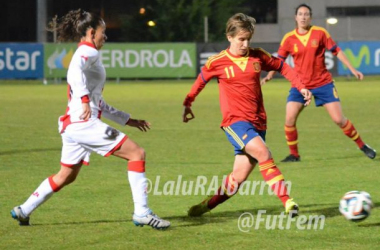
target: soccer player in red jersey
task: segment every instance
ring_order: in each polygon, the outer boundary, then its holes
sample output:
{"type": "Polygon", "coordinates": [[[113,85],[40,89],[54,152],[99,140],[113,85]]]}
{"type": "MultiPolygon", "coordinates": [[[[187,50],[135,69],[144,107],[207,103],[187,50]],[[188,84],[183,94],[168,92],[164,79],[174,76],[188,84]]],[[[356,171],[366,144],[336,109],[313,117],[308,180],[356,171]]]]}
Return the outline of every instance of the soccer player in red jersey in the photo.
{"type": "MultiPolygon", "coordinates": [[[[354,76],[359,80],[363,80],[363,74],[355,69],[350,63],[342,50],[336,44],[329,34],[324,28],[311,25],[312,10],[307,4],[301,4],[296,9],[295,15],[296,29],[288,33],[283,37],[278,51],[278,55],[281,59],[285,60],[289,54],[294,58],[294,68],[303,81],[307,88],[310,89],[315,99],[315,103],[317,107],[324,106],[332,119],[342,130],[345,135],[353,140],[366,156],[372,159],[376,157],[376,151],[363,142],[353,124],[343,114],[337,91],[333,83],[332,75],[328,72],[325,63],[325,50],[326,48],[334,54],[344,65],[348,67],[354,76]]],[[[285,130],[286,139],[291,153],[281,162],[295,162],[300,161],[300,156],[298,150],[298,134],[296,126],[297,119],[304,107],[304,102],[302,94],[296,89],[293,83],[287,101],[286,111],[285,130]]],[[[264,84],[272,79],[275,72],[271,71],[260,83],[264,84]]]]}
{"type": "Polygon", "coordinates": [[[254,32],[255,24],[255,19],[239,12],[228,20],[226,30],[227,39],[230,43],[230,47],[216,55],[209,58],[185,99],[184,104],[183,122],[187,122],[194,118],[191,106],[196,97],[212,78],[217,78],[220,92],[220,104],[223,117],[221,125],[228,139],[235,149],[235,160],[232,173],[230,173],[216,194],[208,198],[201,203],[190,208],[188,216],[200,216],[214,208],[228,199],[237,192],[239,187],[247,178],[257,163],[264,179],[283,203],[286,212],[295,215],[298,211],[298,205],[290,198],[284,183],[284,177],[276,165],[265,143],[266,123],[266,114],[263,103],[263,99],[260,82],[260,74],[262,70],[268,71],[275,70],[284,75],[302,94],[306,105],[310,103],[311,93],[305,87],[290,66],[260,48],[254,49],[248,46],[254,32]]]}

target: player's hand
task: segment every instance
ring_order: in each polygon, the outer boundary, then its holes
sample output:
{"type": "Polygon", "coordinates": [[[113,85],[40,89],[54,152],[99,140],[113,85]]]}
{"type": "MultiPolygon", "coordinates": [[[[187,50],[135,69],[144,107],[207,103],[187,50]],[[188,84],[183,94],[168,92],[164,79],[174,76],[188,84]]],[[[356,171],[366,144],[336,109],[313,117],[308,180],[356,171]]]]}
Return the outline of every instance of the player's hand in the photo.
{"type": "Polygon", "coordinates": [[[150,129],[150,125],[151,125],[150,123],[144,120],[132,119],[131,117],[126,124],[127,125],[129,126],[138,128],[140,131],[145,132],[149,129],[150,129]]]}
{"type": "Polygon", "coordinates": [[[357,79],[362,80],[364,79],[364,75],[359,71],[358,72],[355,68],[352,72],[352,73],[357,79]]]}
{"type": "Polygon", "coordinates": [[[183,115],[183,122],[187,123],[189,121],[195,118],[195,117],[193,113],[191,107],[186,107],[185,105],[183,115]]]}
{"type": "Polygon", "coordinates": [[[265,84],[265,83],[270,81],[273,77],[269,76],[269,73],[267,76],[262,79],[260,83],[261,85],[261,86],[265,84]]]}
{"type": "Polygon", "coordinates": [[[90,104],[88,103],[82,103],[83,112],[81,116],[80,117],[81,120],[86,120],[90,119],[91,115],[91,111],[90,104]]]}
{"type": "Polygon", "coordinates": [[[310,104],[312,97],[312,93],[307,89],[301,89],[300,92],[304,97],[305,102],[306,101],[304,105],[304,106],[308,106],[310,104]]]}

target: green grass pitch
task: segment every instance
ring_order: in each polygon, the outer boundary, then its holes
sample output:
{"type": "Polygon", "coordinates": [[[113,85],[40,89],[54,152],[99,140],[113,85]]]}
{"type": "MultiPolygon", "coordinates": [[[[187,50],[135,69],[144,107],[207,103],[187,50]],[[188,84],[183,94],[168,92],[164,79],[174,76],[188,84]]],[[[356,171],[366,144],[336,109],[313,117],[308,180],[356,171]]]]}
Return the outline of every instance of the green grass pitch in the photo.
{"type": "MultiPolygon", "coordinates": [[[[135,227],[131,221],[133,206],[131,194],[126,174],[126,162],[116,157],[103,158],[93,153],[90,166],[84,166],[76,181],[53,196],[50,200],[35,211],[31,218],[32,227],[20,227],[10,216],[10,210],[15,206],[23,203],[42,181],[59,170],[61,139],[57,129],[57,118],[64,113],[67,101],[65,84],[44,85],[31,81],[0,81],[0,249],[179,249],[376,249],[379,245],[380,211],[380,194],[379,183],[380,167],[379,156],[374,160],[368,159],[342,132],[331,120],[325,110],[312,105],[304,110],[298,122],[300,152],[303,158],[301,163],[280,163],[288,153],[283,130],[286,98],[290,84],[283,80],[275,80],[262,87],[268,118],[267,143],[286,180],[291,181],[291,194],[299,204],[301,215],[324,215],[326,219],[323,229],[300,230],[294,223],[287,229],[267,230],[264,222],[258,229],[252,228],[246,232],[241,232],[238,227],[238,217],[246,211],[256,216],[259,210],[266,210],[266,218],[279,214],[284,210],[277,197],[269,195],[237,195],[201,218],[188,218],[186,214],[189,207],[201,201],[205,195],[156,195],[149,193],[149,206],[160,216],[171,221],[172,227],[166,231],[153,230],[149,227],[135,227]],[[339,201],[342,195],[349,190],[365,190],[371,194],[375,206],[370,217],[359,223],[348,222],[338,211],[339,201]]],[[[135,118],[145,119],[153,123],[149,133],[143,133],[134,128],[122,127],[107,121],[111,125],[125,132],[147,151],[147,177],[153,181],[160,177],[158,190],[162,191],[166,183],[177,180],[181,175],[182,181],[195,181],[201,176],[206,177],[209,183],[216,175],[220,183],[223,177],[231,172],[233,160],[233,150],[219,126],[221,118],[216,82],[211,82],[198,97],[193,107],[196,118],[187,124],[182,123],[182,101],[192,85],[192,80],[169,81],[129,81],[118,84],[111,82],[105,86],[104,96],[108,103],[131,114],[135,118]]],[[[340,78],[336,82],[345,115],[353,122],[365,142],[380,151],[380,136],[379,125],[380,117],[380,78],[368,77],[362,82],[340,78]]],[[[249,178],[250,182],[263,180],[256,168],[249,178]]]]}

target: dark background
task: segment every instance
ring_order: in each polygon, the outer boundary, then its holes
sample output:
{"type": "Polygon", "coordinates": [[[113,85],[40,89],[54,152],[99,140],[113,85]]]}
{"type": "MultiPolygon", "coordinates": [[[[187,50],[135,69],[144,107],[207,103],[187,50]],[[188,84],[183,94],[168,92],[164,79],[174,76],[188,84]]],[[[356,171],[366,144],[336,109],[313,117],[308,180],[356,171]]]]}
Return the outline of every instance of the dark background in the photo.
{"type": "MultiPolygon", "coordinates": [[[[209,28],[209,42],[225,41],[224,31],[226,22],[229,17],[238,12],[242,12],[255,17],[258,23],[277,23],[277,0],[203,0],[199,1],[193,0],[46,0],[49,21],[56,15],[61,16],[71,10],[82,8],[87,11],[100,13],[107,25],[108,42],[204,42],[204,16],[208,16],[209,28]],[[146,23],[151,20],[155,22],[157,26],[149,27],[146,23]],[[139,14],[140,8],[146,9],[144,14],[139,14]]],[[[0,32],[0,42],[37,42],[37,0],[0,0],[1,21],[0,32]]],[[[48,42],[53,41],[52,35],[48,34],[48,42]]]]}

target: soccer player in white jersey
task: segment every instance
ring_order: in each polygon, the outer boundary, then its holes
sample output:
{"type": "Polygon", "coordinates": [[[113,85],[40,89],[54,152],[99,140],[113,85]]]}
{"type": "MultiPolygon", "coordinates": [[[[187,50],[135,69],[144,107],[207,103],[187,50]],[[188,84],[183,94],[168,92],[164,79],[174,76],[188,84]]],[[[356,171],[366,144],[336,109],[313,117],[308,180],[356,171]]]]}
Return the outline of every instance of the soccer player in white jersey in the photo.
{"type": "Polygon", "coordinates": [[[14,207],[11,213],[12,217],[18,221],[20,225],[29,225],[29,217],[34,210],[62,188],[75,180],[83,164],[88,165],[91,153],[95,152],[105,157],[112,155],[119,157],[128,161],[128,177],[132,191],[134,206],[134,213],[132,219],[136,226],[148,225],[158,229],[164,229],[170,226],[170,222],[160,218],[151,211],[147,203],[147,181],[145,175],[145,151],[125,134],[111,127],[100,120],[101,115],[121,125],[135,127],[144,132],[148,131],[150,124],[144,120],[132,119],[129,114],[118,110],[107,104],[102,97],[102,93],[106,78],[105,70],[99,57],[99,52],[107,38],[105,33],[106,27],[104,21],[97,15],[78,9],[70,12],[58,20],[54,19],[50,25],[52,31],[56,30],[60,41],[79,41],[78,48],[74,54],[70,63],[67,75],[68,87],[68,104],[65,115],[59,117],[59,131],[62,137],[63,145],[61,159],[61,167],[58,173],[45,179],[26,201],[22,205],[14,207]]]}

